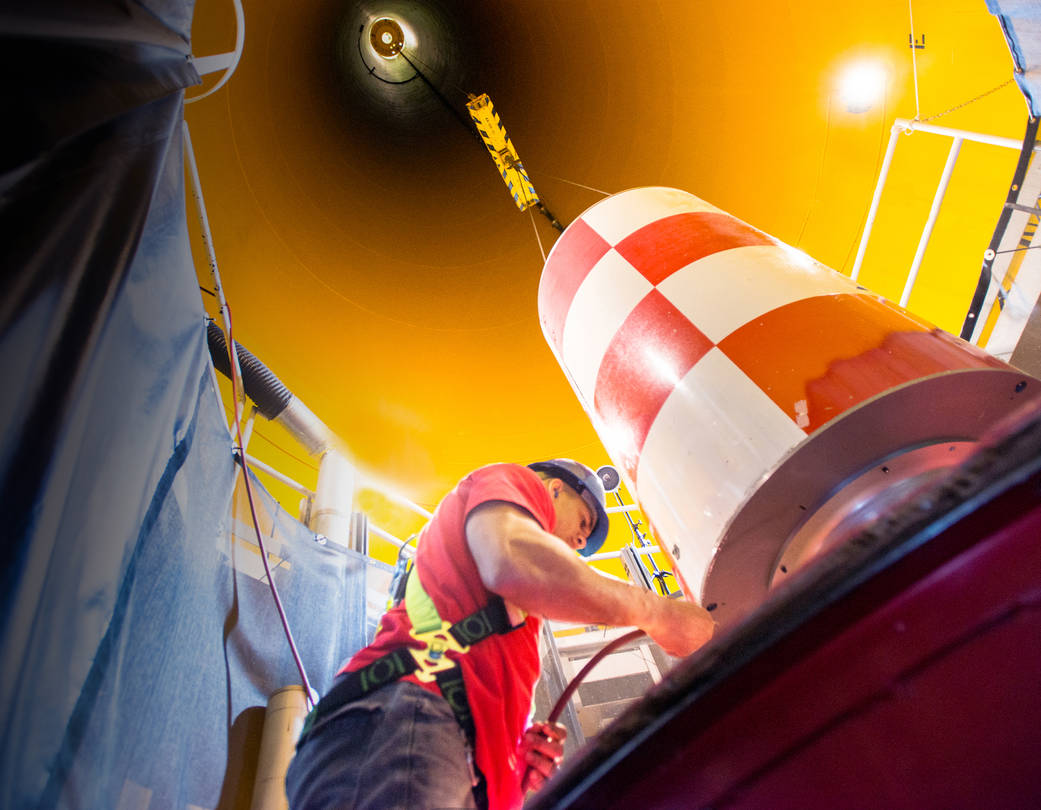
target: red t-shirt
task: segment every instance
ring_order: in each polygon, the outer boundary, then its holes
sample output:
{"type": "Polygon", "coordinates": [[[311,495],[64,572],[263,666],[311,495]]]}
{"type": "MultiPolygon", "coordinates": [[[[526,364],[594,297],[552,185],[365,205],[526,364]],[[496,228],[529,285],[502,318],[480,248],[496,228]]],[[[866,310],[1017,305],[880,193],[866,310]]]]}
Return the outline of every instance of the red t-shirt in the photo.
{"type": "MultiPolygon", "coordinates": [[[[533,689],[540,672],[538,641],[540,619],[529,616],[523,624],[508,633],[494,635],[472,646],[466,655],[448,654],[459,661],[476,727],[476,763],[488,781],[489,808],[496,810],[519,807],[523,800],[519,784],[524,764],[517,761],[517,746],[530,714],[533,689]]],[[[495,501],[516,504],[530,514],[545,531],[553,531],[556,518],[552,501],[540,478],[528,468],[510,464],[497,464],[478,469],[462,480],[439,504],[432,519],[420,534],[414,571],[444,621],[455,623],[488,604],[492,594],[484,587],[464,536],[466,518],[476,506],[495,501]]],[[[410,623],[403,603],[389,610],[383,617],[373,643],[355,655],[344,668],[345,672],[359,669],[389,651],[413,641],[409,635],[410,623]]],[[[410,675],[409,679],[439,694],[436,684],[422,683],[410,675]]]]}

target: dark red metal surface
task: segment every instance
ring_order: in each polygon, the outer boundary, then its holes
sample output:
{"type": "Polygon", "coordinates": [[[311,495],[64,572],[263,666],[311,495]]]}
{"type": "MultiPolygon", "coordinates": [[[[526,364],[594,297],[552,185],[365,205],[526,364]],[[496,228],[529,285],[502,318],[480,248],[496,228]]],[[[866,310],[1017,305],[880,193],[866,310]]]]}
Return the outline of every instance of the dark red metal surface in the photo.
{"type": "Polygon", "coordinates": [[[756,614],[673,671],[661,686],[606,731],[529,804],[534,807],[735,808],[954,808],[1041,807],[1041,412],[1035,410],[1021,415],[990,438],[986,448],[939,486],[915,496],[882,525],[820,561],[770,599],[756,614]]]}

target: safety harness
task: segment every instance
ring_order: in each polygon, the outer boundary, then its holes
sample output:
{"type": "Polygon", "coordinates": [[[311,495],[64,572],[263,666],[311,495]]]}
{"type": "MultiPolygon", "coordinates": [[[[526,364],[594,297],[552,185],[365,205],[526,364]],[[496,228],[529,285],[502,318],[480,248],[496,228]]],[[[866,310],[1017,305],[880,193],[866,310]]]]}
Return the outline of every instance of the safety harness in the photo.
{"type": "Polygon", "coordinates": [[[431,598],[424,590],[413,565],[407,576],[404,603],[412,627],[410,633],[414,639],[424,644],[423,649],[404,646],[395,649],[357,670],[339,676],[335,684],[307,716],[298,747],[312,730],[346,704],[411,674],[424,683],[436,682],[442,695],[451,708],[472,749],[475,741],[475,724],[466,693],[461,670],[447,652],[466,654],[473,645],[493,635],[507,633],[512,629],[503,599],[495,594],[486,606],[452,625],[441,618],[431,598]]]}

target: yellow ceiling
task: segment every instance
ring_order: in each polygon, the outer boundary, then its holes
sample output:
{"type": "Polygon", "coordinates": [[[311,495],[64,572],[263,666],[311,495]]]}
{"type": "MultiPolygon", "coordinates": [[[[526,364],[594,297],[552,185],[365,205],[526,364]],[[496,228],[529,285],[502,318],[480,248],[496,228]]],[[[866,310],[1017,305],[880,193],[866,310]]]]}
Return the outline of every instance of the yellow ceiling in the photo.
{"type": "MultiPolygon", "coordinates": [[[[680,0],[393,0],[356,3],[325,0],[252,0],[246,9],[246,45],[237,72],[221,91],[186,109],[236,336],[344,439],[360,469],[430,507],[467,471],[484,463],[570,456],[596,466],[610,462],[541,335],[535,301],[542,260],[557,235],[545,219],[517,211],[486,152],[425,86],[384,84],[358,70],[357,21],[364,12],[441,22],[429,30],[427,77],[462,114],[466,92],[489,93],[545,204],[565,225],[603,195],[633,186],[666,185],[688,190],[841,271],[850,271],[892,120],[942,113],[1008,81],[1013,66],[997,22],[981,0],[913,0],[918,86],[917,109],[907,1],[862,4],[739,0],[711,5],[680,0]],[[876,60],[887,72],[885,100],[865,113],[850,113],[837,98],[836,79],[845,64],[862,57],[876,60]]],[[[1015,163],[1016,152],[966,143],[909,308],[957,333],[1015,163]]],[[[950,142],[919,133],[901,139],[860,280],[879,294],[898,299],[950,142]]],[[[933,123],[1021,139],[1027,110],[1017,87],[1011,83],[933,123]]],[[[313,486],[315,462],[275,425],[259,424],[249,451],[313,486]]],[[[230,0],[197,4],[192,51],[198,56],[229,51],[236,36],[230,0]]],[[[403,538],[422,523],[363,490],[359,502],[375,523],[403,538]]],[[[201,285],[212,287],[192,211],[188,209],[201,285]]],[[[608,549],[630,538],[624,522],[617,522],[608,549]]],[[[298,498],[289,489],[271,487],[290,509],[298,498]]]]}

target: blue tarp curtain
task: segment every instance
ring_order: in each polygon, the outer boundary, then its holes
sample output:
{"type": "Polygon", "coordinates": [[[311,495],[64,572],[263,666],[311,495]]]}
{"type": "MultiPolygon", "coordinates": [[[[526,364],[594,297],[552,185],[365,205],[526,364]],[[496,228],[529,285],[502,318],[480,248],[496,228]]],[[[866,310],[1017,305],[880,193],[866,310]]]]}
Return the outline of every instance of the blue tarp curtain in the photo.
{"type": "MultiPolygon", "coordinates": [[[[212,378],[202,305],[188,244],[181,139],[183,88],[199,81],[187,57],[192,4],[41,1],[0,10],[0,64],[4,77],[5,124],[0,161],[0,477],[3,567],[0,594],[0,807],[136,808],[249,807],[252,751],[269,694],[299,680],[261,572],[247,512],[243,514],[229,435],[212,378]]],[[[325,689],[339,660],[364,642],[364,559],[318,544],[309,532],[259,491],[260,515],[286,608],[314,688],[325,689]]]]}
{"type": "Polygon", "coordinates": [[[1031,118],[1041,115],[1041,4],[1036,0],[986,0],[988,11],[997,16],[1010,49],[1015,68],[1015,78],[1027,101],[1031,118]]]}

